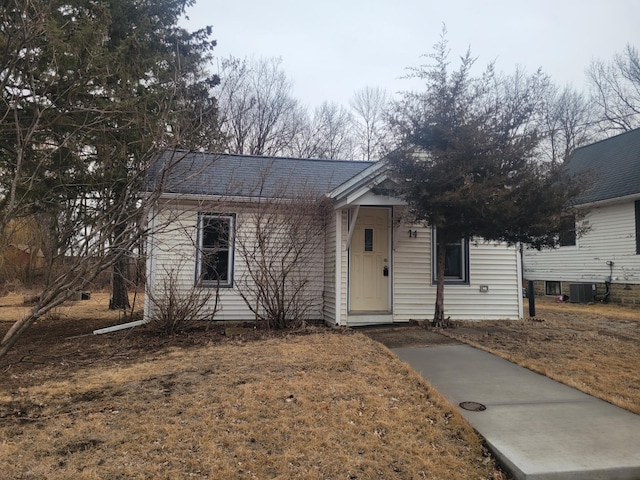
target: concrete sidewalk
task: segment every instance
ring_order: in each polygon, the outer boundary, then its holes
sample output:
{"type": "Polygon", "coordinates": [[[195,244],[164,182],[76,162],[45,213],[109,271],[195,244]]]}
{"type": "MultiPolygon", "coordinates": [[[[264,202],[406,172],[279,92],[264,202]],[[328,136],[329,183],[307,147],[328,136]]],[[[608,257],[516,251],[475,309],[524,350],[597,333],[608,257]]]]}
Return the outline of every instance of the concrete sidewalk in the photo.
{"type": "Polygon", "coordinates": [[[466,345],[392,349],[395,354],[418,372],[452,403],[485,439],[491,450],[516,479],[538,480],[611,479],[629,480],[640,479],[640,416],[619,408],[488,353],[466,345]],[[458,406],[465,401],[477,402],[487,407],[485,411],[467,411],[458,406]]]}

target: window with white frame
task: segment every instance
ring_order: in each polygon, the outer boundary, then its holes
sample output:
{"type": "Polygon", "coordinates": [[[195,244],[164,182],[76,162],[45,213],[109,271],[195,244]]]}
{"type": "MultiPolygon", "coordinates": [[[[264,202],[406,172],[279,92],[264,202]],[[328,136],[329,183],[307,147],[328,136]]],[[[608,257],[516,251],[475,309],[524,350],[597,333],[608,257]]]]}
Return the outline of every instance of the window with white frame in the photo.
{"type": "MultiPolygon", "coordinates": [[[[444,272],[445,284],[469,284],[469,244],[468,239],[460,239],[454,242],[449,242],[446,247],[444,272]]],[[[433,283],[437,283],[437,269],[438,247],[435,227],[432,231],[432,254],[433,276],[433,283]]]]}
{"type": "Polygon", "coordinates": [[[231,287],[233,283],[233,236],[235,220],[235,215],[228,215],[201,213],[198,217],[198,242],[196,256],[196,285],[209,286],[231,287]]]}
{"type": "Polygon", "coordinates": [[[561,228],[559,236],[559,246],[576,246],[576,219],[575,215],[568,215],[562,218],[561,224],[561,228]]]}

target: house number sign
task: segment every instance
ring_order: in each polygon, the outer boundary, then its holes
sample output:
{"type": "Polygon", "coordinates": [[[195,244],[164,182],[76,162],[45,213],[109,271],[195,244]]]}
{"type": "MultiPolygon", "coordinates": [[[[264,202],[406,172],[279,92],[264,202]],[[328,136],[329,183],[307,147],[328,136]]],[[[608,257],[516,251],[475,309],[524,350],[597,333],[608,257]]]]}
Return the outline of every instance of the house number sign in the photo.
{"type": "Polygon", "coordinates": [[[417,238],[417,230],[411,230],[410,228],[409,233],[409,238],[417,238]]]}

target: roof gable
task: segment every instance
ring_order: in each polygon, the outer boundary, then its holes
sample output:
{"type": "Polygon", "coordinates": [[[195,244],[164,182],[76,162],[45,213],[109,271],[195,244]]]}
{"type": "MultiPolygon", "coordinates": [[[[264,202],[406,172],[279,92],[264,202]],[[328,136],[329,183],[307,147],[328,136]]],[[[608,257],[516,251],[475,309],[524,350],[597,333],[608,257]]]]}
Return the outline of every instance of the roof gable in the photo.
{"type": "Polygon", "coordinates": [[[166,150],[161,154],[150,170],[147,180],[148,189],[161,187],[163,192],[189,195],[276,198],[293,198],[299,195],[310,194],[323,195],[339,186],[372,165],[374,162],[254,156],[166,150]]]}
{"type": "Polygon", "coordinates": [[[567,169],[570,174],[577,174],[586,173],[593,176],[591,186],[577,198],[579,204],[595,202],[640,194],[640,128],[576,149],[567,164],[567,169]]]}

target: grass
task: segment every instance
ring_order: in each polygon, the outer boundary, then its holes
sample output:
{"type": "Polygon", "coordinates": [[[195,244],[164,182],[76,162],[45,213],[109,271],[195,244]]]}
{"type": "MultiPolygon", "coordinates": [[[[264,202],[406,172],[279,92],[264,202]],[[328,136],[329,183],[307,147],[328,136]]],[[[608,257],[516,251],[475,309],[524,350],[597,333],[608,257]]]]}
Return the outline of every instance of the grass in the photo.
{"type": "Polygon", "coordinates": [[[631,411],[640,414],[640,310],[612,305],[558,303],[544,298],[537,301],[537,316],[522,321],[478,322],[457,322],[456,328],[443,332],[448,336],[483,349],[592,395],[631,411]]]}
{"type": "MultiPolygon", "coordinates": [[[[403,479],[427,478],[478,479],[504,478],[475,432],[438,393],[383,346],[358,333],[311,329],[309,334],[249,340],[242,336],[231,339],[209,335],[203,344],[160,347],[141,333],[120,333],[98,339],[88,337],[60,340],[63,350],[44,365],[14,365],[3,372],[12,379],[9,388],[0,388],[0,471],[3,478],[30,479],[202,478],[403,479]],[[87,342],[102,341],[107,349],[129,352],[95,364],[73,364],[74,352],[88,348],[87,342]],[[140,337],[135,346],[146,346],[137,353],[126,347],[134,336],[140,337]]],[[[73,307],[65,309],[63,319],[74,316],[73,307]]]]}

